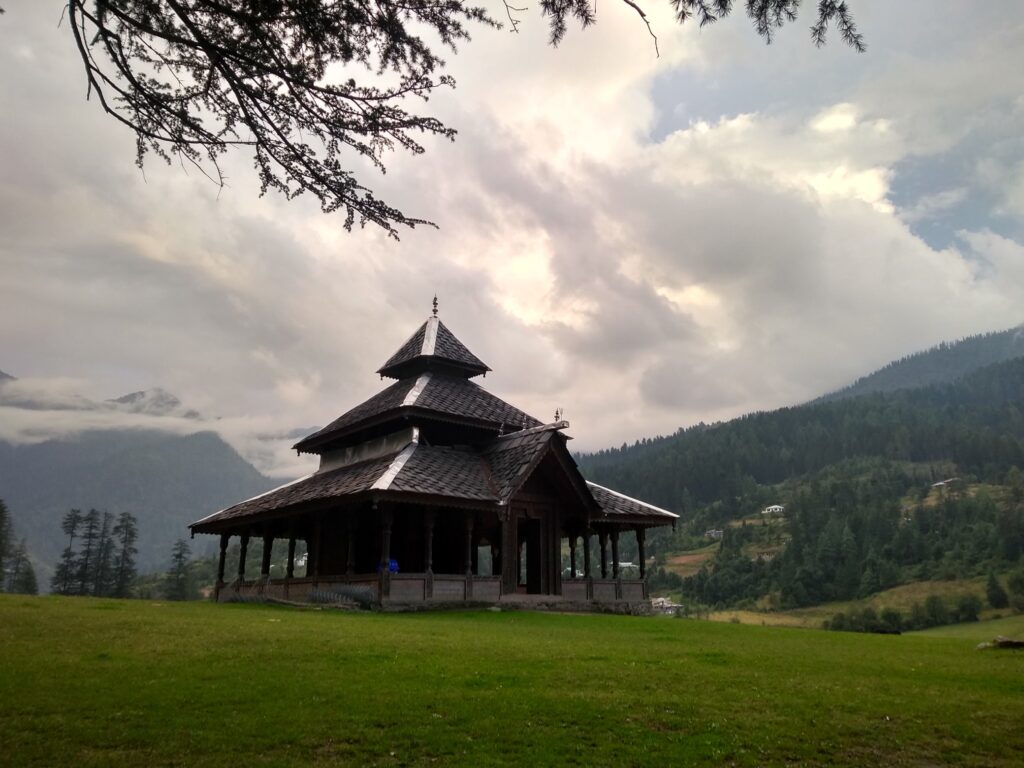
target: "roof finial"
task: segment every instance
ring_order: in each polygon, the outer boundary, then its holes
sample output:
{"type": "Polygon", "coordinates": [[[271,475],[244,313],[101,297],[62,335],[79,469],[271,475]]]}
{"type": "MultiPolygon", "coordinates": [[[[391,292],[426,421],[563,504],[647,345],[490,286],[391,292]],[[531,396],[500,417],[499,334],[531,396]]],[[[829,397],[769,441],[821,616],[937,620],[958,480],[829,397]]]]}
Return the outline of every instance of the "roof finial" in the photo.
{"type": "Polygon", "coordinates": [[[436,293],[433,298],[432,305],[433,306],[432,311],[432,315],[437,318],[438,312],[438,299],[436,293]]]}
{"type": "Polygon", "coordinates": [[[554,422],[557,423],[561,421],[562,413],[562,409],[560,408],[556,408],[554,416],[554,422]]]}

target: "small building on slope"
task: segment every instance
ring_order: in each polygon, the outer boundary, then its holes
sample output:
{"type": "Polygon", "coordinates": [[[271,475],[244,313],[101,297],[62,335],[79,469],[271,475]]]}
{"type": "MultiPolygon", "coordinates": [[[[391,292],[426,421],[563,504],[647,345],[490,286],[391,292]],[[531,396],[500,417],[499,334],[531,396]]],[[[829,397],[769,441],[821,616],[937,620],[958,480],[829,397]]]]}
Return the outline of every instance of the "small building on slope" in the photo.
{"type": "Polygon", "coordinates": [[[319,469],[308,476],[205,517],[190,526],[193,533],[221,536],[216,596],[221,601],[260,595],[303,602],[325,595],[359,593],[378,605],[485,602],[540,599],[618,603],[646,600],[644,532],[650,527],[674,524],[675,514],[584,480],[567,448],[566,421],[545,424],[493,395],[472,380],[491,370],[463,345],[437,317],[436,303],[433,314],[377,372],[395,382],[295,445],[297,451],[319,455],[319,469]],[[626,580],[620,576],[619,541],[622,535],[636,535],[641,578],[626,580]],[[283,579],[270,577],[271,550],[275,538],[288,540],[288,565],[283,579]],[[241,542],[238,573],[226,581],[225,554],[233,536],[241,542]],[[248,557],[254,540],[263,548],[257,578],[248,576],[248,557]],[[295,577],[295,548],[300,539],[308,547],[305,575],[295,577]],[[597,562],[591,562],[591,540],[599,541],[597,562]],[[569,577],[563,575],[563,550],[568,549],[569,577]]]}

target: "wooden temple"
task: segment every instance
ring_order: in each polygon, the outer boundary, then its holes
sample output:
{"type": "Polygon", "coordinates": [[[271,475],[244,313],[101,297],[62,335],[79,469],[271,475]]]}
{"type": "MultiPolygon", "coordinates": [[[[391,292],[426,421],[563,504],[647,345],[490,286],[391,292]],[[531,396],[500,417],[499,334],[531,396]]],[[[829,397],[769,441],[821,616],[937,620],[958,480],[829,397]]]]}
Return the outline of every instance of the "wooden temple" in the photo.
{"type": "Polygon", "coordinates": [[[222,601],[258,597],[304,602],[359,593],[378,605],[526,602],[628,603],[646,601],[645,532],[649,527],[673,524],[677,515],[584,480],[566,446],[568,423],[559,418],[546,425],[488,392],[472,380],[491,369],[468,350],[437,317],[436,300],[433,314],[377,372],[396,382],[295,445],[297,451],[319,455],[320,465],[314,473],[203,518],[190,526],[193,533],[220,535],[220,557],[215,598],[222,601]],[[618,546],[622,535],[636,536],[640,578],[622,578],[618,546]],[[271,551],[275,539],[288,540],[288,566],[283,578],[270,578],[271,551]],[[227,581],[224,558],[232,536],[240,540],[239,572],[227,581]],[[263,548],[257,578],[249,577],[247,559],[254,542],[263,548]],[[305,575],[295,576],[296,541],[307,544],[305,575]],[[593,537],[600,543],[591,562],[593,537]]]}

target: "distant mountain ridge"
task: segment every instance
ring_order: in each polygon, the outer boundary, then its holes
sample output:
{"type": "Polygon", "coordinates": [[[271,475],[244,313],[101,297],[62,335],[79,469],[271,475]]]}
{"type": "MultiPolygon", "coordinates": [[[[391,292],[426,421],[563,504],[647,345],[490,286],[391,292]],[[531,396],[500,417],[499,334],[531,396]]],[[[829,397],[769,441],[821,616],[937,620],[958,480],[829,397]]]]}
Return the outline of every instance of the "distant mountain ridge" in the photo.
{"type": "Polygon", "coordinates": [[[1004,331],[969,336],[954,342],[943,342],[929,349],[908,355],[895,361],[841,389],[825,395],[812,402],[826,402],[868,394],[890,392],[953,382],[983,367],[1024,356],[1024,324],[1004,331]]]}
{"type": "Polygon", "coordinates": [[[199,419],[200,415],[197,411],[190,409],[184,409],[182,402],[174,395],[158,387],[152,389],[133,392],[120,397],[105,401],[122,407],[129,412],[160,416],[169,415],[179,415],[185,418],[199,419]]]}
{"type": "Polygon", "coordinates": [[[185,436],[154,430],[89,430],[67,438],[23,445],[0,442],[0,495],[12,512],[18,535],[27,537],[30,550],[44,572],[55,563],[66,543],[60,529],[61,518],[70,508],[94,508],[112,513],[131,512],[139,521],[138,563],[142,571],[165,567],[174,541],[187,535],[188,523],[237,501],[261,493],[281,483],[259,473],[215,433],[206,431],[185,436]]]}
{"type": "Polygon", "coordinates": [[[10,509],[18,537],[25,537],[45,589],[50,571],[66,545],[60,526],[61,517],[71,508],[133,513],[139,522],[138,565],[142,571],[164,568],[174,541],[187,535],[187,524],[228,505],[270,489],[281,482],[262,475],[216,433],[202,430],[199,412],[185,407],[178,397],[158,387],[100,401],[61,391],[48,391],[46,387],[0,372],[0,407],[28,411],[78,411],[134,415],[122,425],[115,419],[110,427],[81,429],[41,442],[17,443],[0,440],[0,496],[10,509]],[[196,433],[186,435],[163,430],[164,418],[196,419],[196,433]],[[152,428],[138,428],[141,423],[152,424],[152,428]],[[153,417],[151,421],[133,416],[153,417]]]}
{"type": "Polygon", "coordinates": [[[187,409],[176,396],[159,387],[134,392],[99,402],[77,394],[64,393],[56,394],[34,386],[0,370],[0,405],[30,410],[116,411],[156,416],[174,416],[199,420],[202,416],[194,409],[187,409]]]}

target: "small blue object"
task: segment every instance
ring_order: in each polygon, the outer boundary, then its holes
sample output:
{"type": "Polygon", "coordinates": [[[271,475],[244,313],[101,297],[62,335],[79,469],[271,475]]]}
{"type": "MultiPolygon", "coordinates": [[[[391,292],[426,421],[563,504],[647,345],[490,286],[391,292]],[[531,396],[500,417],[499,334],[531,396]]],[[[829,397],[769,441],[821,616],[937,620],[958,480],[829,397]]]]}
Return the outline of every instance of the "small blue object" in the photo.
{"type": "Polygon", "coordinates": [[[388,568],[391,573],[399,573],[399,567],[396,559],[391,559],[389,562],[388,568]]]}

